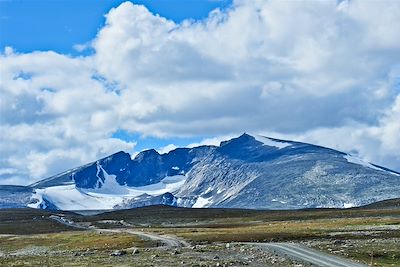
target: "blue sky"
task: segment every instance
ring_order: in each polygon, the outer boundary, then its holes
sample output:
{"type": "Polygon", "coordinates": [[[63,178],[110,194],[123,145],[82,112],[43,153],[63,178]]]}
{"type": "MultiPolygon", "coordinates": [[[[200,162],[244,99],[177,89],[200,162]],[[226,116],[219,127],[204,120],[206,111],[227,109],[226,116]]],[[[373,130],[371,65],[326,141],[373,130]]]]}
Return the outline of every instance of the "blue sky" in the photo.
{"type": "Polygon", "coordinates": [[[198,0],[164,0],[125,2],[118,0],[0,0],[0,156],[0,184],[27,184],[123,150],[134,154],[144,149],[155,148],[164,151],[179,146],[198,144],[215,144],[246,132],[284,139],[308,142],[355,154],[364,160],[399,171],[400,167],[400,41],[400,1],[327,0],[323,1],[300,0],[296,1],[198,0]]]}
{"type": "MultiPolygon", "coordinates": [[[[0,3],[0,47],[2,51],[5,46],[10,46],[21,52],[31,52],[35,50],[49,50],[76,55],[80,54],[72,47],[77,44],[82,44],[91,41],[96,35],[99,29],[104,26],[105,20],[104,16],[111,8],[116,7],[126,0],[22,0],[2,0],[0,3]]],[[[231,1],[225,0],[138,0],[132,2],[145,5],[151,12],[167,18],[179,23],[183,20],[188,19],[200,20],[206,18],[210,11],[216,8],[225,8],[229,6],[231,1]]]]}

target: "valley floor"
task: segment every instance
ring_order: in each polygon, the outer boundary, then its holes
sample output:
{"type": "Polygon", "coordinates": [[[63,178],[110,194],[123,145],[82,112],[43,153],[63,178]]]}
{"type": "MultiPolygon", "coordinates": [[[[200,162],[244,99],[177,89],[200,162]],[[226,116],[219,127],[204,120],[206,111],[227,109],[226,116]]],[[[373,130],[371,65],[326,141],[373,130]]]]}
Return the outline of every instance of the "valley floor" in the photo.
{"type": "Polygon", "coordinates": [[[400,209],[370,209],[281,211],[262,211],[215,209],[185,209],[156,206],[129,210],[110,212],[88,216],[83,216],[68,212],[52,212],[28,209],[0,210],[0,266],[318,266],[278,250],[272,245],[259,245],[282,243],[292,248],[300,244],[304,248],[310,248],[366,265],[377,266],[400,266],[400,209]]]}

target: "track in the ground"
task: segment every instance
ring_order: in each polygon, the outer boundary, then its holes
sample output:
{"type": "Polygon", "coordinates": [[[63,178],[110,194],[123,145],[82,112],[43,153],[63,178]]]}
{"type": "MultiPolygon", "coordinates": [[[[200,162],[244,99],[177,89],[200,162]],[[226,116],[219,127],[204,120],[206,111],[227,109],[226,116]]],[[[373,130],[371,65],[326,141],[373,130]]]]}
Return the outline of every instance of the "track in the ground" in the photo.
{"type": "Polygon", "coordinates": [[[315,250],[298,244],[290,243],[251,243],[254,245],[264,248],[275,251],[277,253],[284,254],[299,260],[310,263],[317,266],[324,267],[363,267],[367,266],[362,264],[353,262],[349,260],[332,255],[315,250]]]}

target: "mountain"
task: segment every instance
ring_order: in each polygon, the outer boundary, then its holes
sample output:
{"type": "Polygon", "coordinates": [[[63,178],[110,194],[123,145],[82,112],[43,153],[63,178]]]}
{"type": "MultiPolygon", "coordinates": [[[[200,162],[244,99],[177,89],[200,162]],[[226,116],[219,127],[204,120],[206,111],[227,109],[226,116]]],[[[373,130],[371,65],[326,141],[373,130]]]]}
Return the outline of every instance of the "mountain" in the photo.
{"type": "Polygon", "coordinates": [[[29,202],[30,202],[34,192],[33,188],[24,186],[2,185],[0,185],[0,209],[5,208],[19,208],[26,207],[29,202]]]}
{"type": "Polygon", "coordinates": [[[389,169],[365,162],[346,153],[323,147],[305,143],[281,140],[254,135],[245,134],[222,143],[218,146],[201,146],[193,148],[179,148],[161,155],[153,149],[141,152],[133,159],[126,152],[119,152],[97,161],[48,178],[24,188],[0,188],[0,207],[19,207],[25,205],[34,208],[70,210],[119,209],[160,204],[192,208],[208,207],[267,209],[291,209],[325,207],[345,208],[364,205],[383,200],[400,197],[400,174],[389,169]],[[10,202],[10,194],[14,194],[16,203],[10,202]]]}

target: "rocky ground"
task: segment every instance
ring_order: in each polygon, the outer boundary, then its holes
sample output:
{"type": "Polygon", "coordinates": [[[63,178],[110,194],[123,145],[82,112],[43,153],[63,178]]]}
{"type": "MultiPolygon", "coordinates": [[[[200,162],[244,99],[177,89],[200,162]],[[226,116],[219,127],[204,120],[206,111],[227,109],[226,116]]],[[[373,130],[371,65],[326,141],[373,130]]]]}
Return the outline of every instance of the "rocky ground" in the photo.
{"type": "Polygon", "coordinates": [[[51,247],[35,246],[28,247],[10,252],[1,254],[0,261],[0,266],[110,266],[193,266],[255,266],[311,266],[301,262],[293,260],[289,258],[248,245],[215,243],[216,244],[197,245],[186,248],[129,248],[106,251],[102,250],[93,250],[89,249],[81,251],[53,250],[51,247]]]}
{"type": "Polygon", "coordinates": [[[400,266],[400,238],[392,237],[394,238],[382,238],[377,237],[373,238],[353,239],[345,239],[347,240],[340,239],[332,241],[324,240],[311,240],[303,243],[307,246],[339,256],[364,262],[370,266],[400,266]]]}
{"type": "Polygon", "coordinates": [[[18,210],[0,211],[0,266],[174,266],[312,266],[301,261],[249,243],[288,242],[299,244],[366,264],[383,267],[400,266],[400,210],[313,210],[303,211],[257,212],[242,210],[186,210],[155,207],[157,208],[122,211],[93,216],[80,216],[69,213],[28,210],[18,210]]]}

